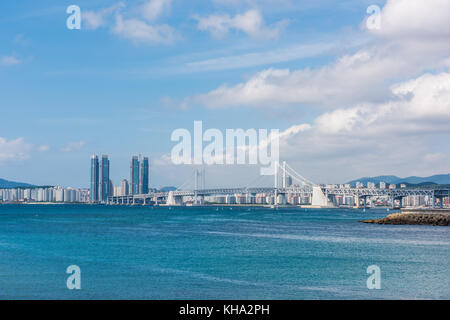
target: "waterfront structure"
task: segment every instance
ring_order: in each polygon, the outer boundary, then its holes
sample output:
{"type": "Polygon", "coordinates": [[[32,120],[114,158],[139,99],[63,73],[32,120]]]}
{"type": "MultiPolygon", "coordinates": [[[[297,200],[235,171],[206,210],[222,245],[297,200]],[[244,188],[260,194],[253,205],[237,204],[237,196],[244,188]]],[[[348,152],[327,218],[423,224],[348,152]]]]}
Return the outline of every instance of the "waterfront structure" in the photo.
{"type": "Polygon", "coordinates": [[[131,161],[130,168],[130,187],[129,194],[134,195],[141,194],[145,194],[149,193],[149,157],[133,156],[131,161]]]}
{"type": "Polygon", "coordinates": [[[121,195],[125,196],[129,195],[129,184],[128,180],[124,179],[123,178],[121,185],[121,195]]]}
{"type": "Polygon", "coordinates": [[[147,194],[149,191],[149,158],[147,157],[142,158],[144,159],[138,159],[140,160],[139,171],[139,194],[147,194]]]}
{"type": "Polygon", "coordinates": [[[99,161],[97,156],[93,155],[91,158],[91,177],[90,196],[90,200],[91,202],[95,202],[99,201],[99,161]]]}
{"type": "Polygon", "coordinates": [[[131,161],[130,170],[130,192],[133,196],[139,193],[139,175],[140,177],[139,170],[140,166],[139,165],[139,160],[137,156],[133,156],[131,161]]]}
{"type": "MultiPolygon", "coordinates": [[[[62,188],[57,188],[55,191],[55,202],[64,202],[64,189],[62,188]]],[[[95,201],[97,201],[96,199],[95,201]]]]}
{"type": "Polygon", "coordinates": [[[0,202],[13,202],[18,203],[35,202],[39,202],[46,203],[44,202],[63,203],[85,203],[92,202],[90,196],[90,189],[83,189],[67,188],[59,186],[54,187],[40,187],[28,188],[0,189],[0,202]]]}
{"type": "Polygon", "coordinates": [[[341,205],[363,207],[380,205],[384,206],[399,207],[407,203],[406,197],[414,197],[418,199],[425,199],[424,205],[432,207],[439,206],[444,206],[446,198],[450,197],[450,189],[440,188],[420,189],[414,188],[394,189],[354,188],[340,188],[334,185],[318,185],[306,186],[299,187],[281,188],[260,187],[254,188],[226,188],[210,189],[178,190],[166,192],[153,192],[146,194],[110,197],[109,203],[127,205],[142,204],[140,205],[153,204],[179,205],[184,204],[201,205],[208,202],[223,203],[223,197],[225,204],[248,204],[259,203],[271,205],[284,205],[288,203],[302,204],[309,203],[316,207],[335,207],[341,205]],[[288,200],[297,197],[303,200],[288,200]],[[258,194],[265,194],[265,202],[264,195],[258,196],[258,194]]]}
{"type": "Polygon", "coordinates": [[[110,180],[109,176],[110,170],[110,163],[107,155],[103,155],[101,160],[100,169],[100,178],[99,197],[99,201],[104,202],[108,201],[107,200],[110,195],[110,180]]]}

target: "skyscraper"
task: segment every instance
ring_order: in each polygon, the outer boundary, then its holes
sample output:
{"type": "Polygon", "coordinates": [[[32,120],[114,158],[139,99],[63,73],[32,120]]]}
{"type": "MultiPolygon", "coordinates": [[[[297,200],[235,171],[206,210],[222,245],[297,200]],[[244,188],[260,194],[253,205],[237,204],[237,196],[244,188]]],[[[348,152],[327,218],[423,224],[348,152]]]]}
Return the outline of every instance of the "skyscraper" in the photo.
{"type": "Polygon", "coordinates": [[[110,197],[114,195],[114,185],[112,180],[110,178],[109,182],[108,193],[108,197],[110,197]]]}
{"type": "Polygon", "coordinates": [[[108,200],[110,186],[109,171],[110,167],[110,163],[107,155],[102,155],[102,157],[100,165],[100,181],[99,196],[99,200],[105,202],[108,200]]]}
{"type": "Polygon", "coordinates": [[[147,194],[149,191],[149,161],[148,157],[144,157],[143,159],[144,160],[140,159],[140,163],[139,184],[139,193],[142,194],[147,194]]]}
{"type": "Polygon", "coordinates": [[[123,179],[121,185],[121,196],[125,196],[129,195],[129,182],[125,179],[123,179]]]}
{"type": "Polygon", "coordinates": [[[91,179],[90,198],[91,202],[95,202],[99,200],[98,196],[99,194],[99,161],[97,156],[93,155],[91,158],[91,179]]]}
{"type": "Polygon", "coordinates": [[[139,161],[137,156],[133,156],[131,161],[130,170],[130,181],[131,183],[130,188],[131,186],[130,194],[134,195],[139,193],[139,175],[140,177],[139,170],[140,166],[139,165],[139,161]]]}

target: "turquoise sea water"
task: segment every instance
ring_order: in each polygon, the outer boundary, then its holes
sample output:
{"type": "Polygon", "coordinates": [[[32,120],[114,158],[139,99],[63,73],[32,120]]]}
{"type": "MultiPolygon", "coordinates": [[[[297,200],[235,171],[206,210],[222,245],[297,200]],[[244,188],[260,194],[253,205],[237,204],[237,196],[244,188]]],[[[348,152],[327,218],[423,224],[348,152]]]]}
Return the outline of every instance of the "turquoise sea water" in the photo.
{"type": "Polygon", "coordinates": [[[0,205],[0,299],[417,299],[450,299],[450,229],[446,227],[420,226],[385,226],[357,223],[360,219],[386,216],[386,210],[299,209],[233,208],[171,208],[58,205],[0,205]],[[81,269],[81,290],[68,290],[66,286],[66,267],[77,264],[81,269]],[[381,269],[381,290],[368,290],[366,268],[371,265],[378,265],[381,269]]]}

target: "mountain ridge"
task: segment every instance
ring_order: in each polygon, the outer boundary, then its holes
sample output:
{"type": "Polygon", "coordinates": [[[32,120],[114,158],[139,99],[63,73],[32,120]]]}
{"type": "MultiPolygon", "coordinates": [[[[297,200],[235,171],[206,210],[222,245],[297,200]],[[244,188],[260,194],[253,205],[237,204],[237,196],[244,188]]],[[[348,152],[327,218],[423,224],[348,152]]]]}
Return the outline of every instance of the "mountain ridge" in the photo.
{"type": "Polygon", "coordinates": [[[11,181],[3,179],[0,178],[0,188],[12,188],[29,187],[35,187],[34,185],[26,183],[20,182],[11,181]]]}
{"type": "Polygon", "coordinates": [[[355,185],[357,181],[365,184],[365,185],[369,182],[373,182],[377,184],[380,182],[384,182],[388,184],[399,184],[403,183],[408,184],[423,184],[427,183],[442,184],[450,184],[450,174],[437,174],[439,175],[434,175],[426,177],[411,176],[403,178],[397,176],[391,175],[386,175],[371,177],[364,177],[347,182],[352,185],[355,185]]]}

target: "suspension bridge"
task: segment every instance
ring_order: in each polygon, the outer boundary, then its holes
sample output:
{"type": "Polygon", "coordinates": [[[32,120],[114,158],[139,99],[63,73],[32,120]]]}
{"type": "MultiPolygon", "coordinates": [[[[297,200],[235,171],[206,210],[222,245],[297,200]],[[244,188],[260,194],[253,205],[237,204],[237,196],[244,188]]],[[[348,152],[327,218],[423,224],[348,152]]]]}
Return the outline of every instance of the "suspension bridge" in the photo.
{"type": "Polygon", "coordinates": [[[107,204],[114,205],[160,205],[179,206],[188,204],[197,205],[204,205],[206,197],[223,198],[223,204],[255,204],[273,206],[286,205],[289,199],[295,198],[298,204],[308,205],[314,207],[337,207],[337,197],[352,197],[356,205],[366,207],[367,198],[378,197],[390,199],[391,207],[395,207],[396,200],[401,208],[402,199],[409,196],[424,196],[429,198],[433,209],[437,203],[442,206],[444,197],[450,197],[450,189],[438,188],[403,188],[399,189],[357,188],[341,185],[319,185],[304,177],[285,162],[280,163],[275,163],[275,173],[273,177],[273,187],[260,187],[256,186],[205,188],[205,169],[195,170],[191,176],[181,185],[173,191],[159,192],[151,192],[147,194],[134,194],[109,197],[107,204]],[[186,187],[194,181],[194,188],[186,187]]]}

